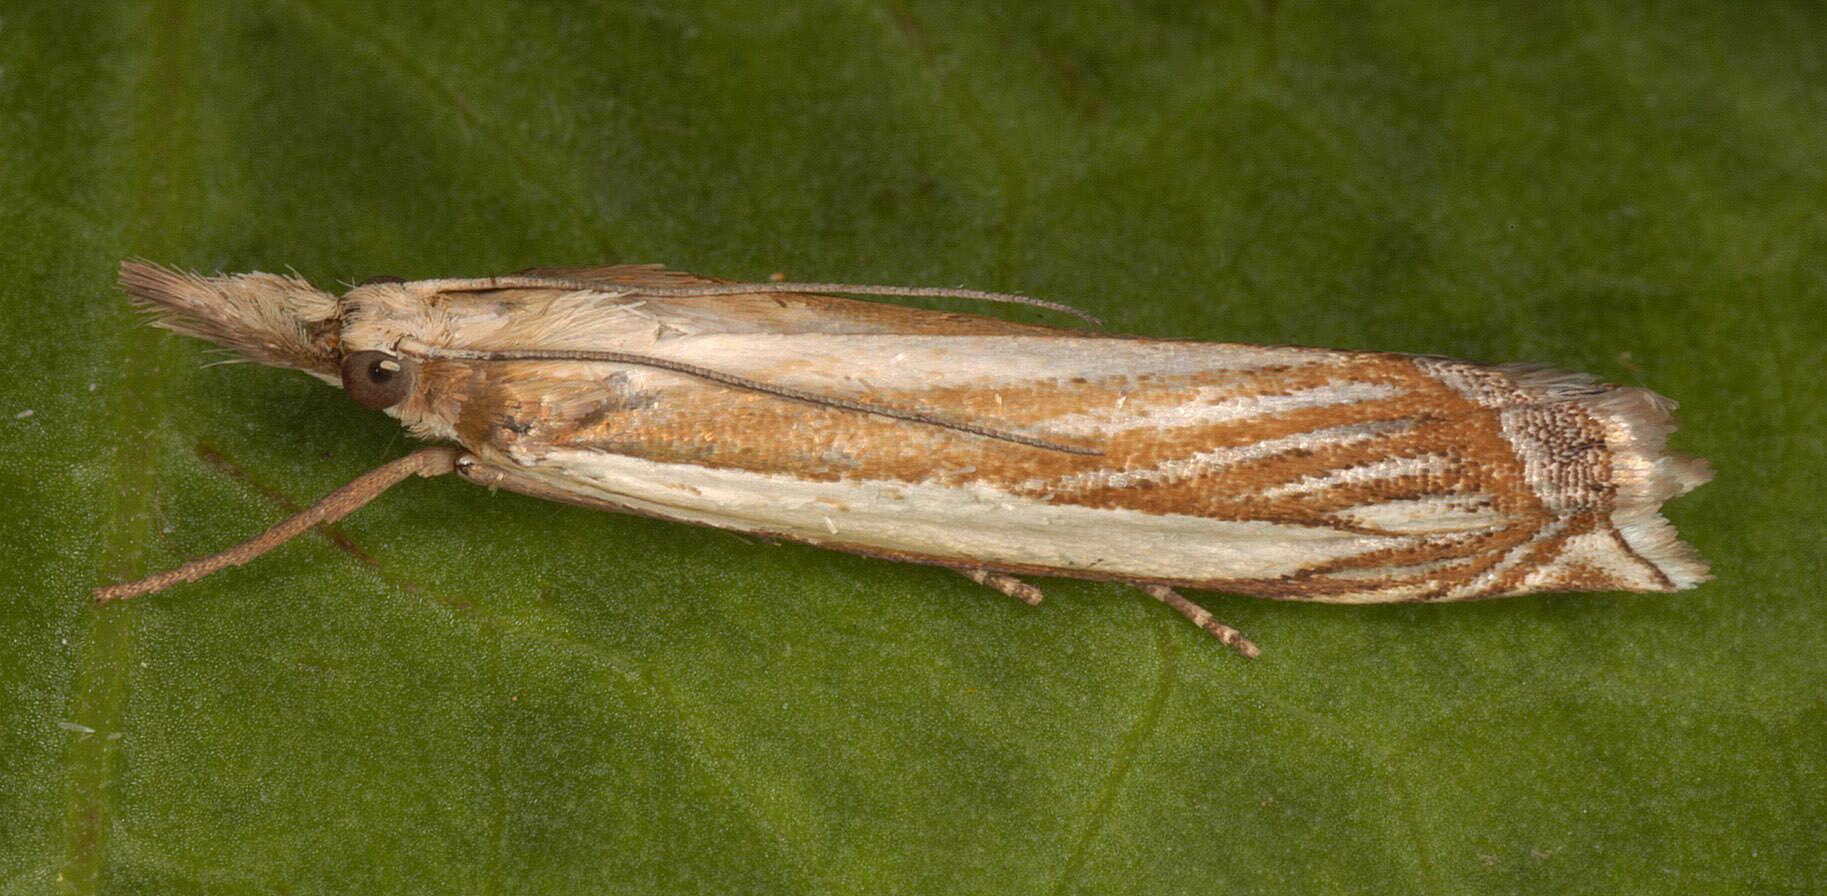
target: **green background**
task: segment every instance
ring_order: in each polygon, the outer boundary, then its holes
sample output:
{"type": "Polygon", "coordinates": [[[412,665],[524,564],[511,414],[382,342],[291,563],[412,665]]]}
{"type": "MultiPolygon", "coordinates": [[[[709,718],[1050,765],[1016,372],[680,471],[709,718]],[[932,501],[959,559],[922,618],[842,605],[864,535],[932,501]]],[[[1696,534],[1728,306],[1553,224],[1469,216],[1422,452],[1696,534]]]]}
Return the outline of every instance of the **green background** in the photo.
{"type": "Polygon", "coordinates": [[[1827,879],[1823,439],[1827,434],[1827,16],[1816,3],[1217,3],[723,2],[627,4],[172,0],[159,3],[9,2],[0,18],[0,892],[216,893],[847,892],[1116,893],[1536,893],[1801,892],[1827,879]],[[1551,596],[1453,606],[1342,608],[1195,595],[1268,651],[1246,662],[1152,601],[1111,585],[1046,580],[1049,601],[1031,609],[946,573],[494,494],[453,479],[407,484],[336,528],[195,586],[98,610],[89,588],[226,547],[412,445],[393,422],[298,373],[205,363],[204,346],[138,325],[112,284],[117,260],[134,254],[203,271],[293,268],[320,283],[496,273],[539,264],[654,261],[705,274],[1002,288],[1079,304],[1127,333],[1535,360],[1656,389],[1683,402],[1680,448],[1712,459],[1719,478],[1670,509],[1719,579],[1687,594],[1551,596]]]}

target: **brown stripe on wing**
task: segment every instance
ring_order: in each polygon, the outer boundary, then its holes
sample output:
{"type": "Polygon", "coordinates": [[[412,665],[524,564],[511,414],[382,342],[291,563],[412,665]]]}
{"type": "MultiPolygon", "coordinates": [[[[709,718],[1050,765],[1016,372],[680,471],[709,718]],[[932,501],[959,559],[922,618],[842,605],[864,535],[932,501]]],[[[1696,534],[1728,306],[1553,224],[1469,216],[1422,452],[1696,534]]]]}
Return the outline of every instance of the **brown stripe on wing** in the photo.
{"type": "Polygon", "coordinates": [[[1500,565],[1509,551],[1528,542],[1537,529],[1527,519],[1497,528],[1452,536],[1414,536],[1402,546],[1370,550],[1320,563],[1288,577],[1245,584],[1243,594],[1334,602],[1426,601],[1474,597],[1461,591],[1465,585],[1500,565]],[[1403,572],[1408,568],[1439,563],[1438,568],[1418,573],[1403,572]]]}
{"type": "Polygon", "coordinates": [[[1376,383],[1394,387],[1388,397],[1296,408],[1285,412],[1135,435],[1133,444],[1119,436],[1108,449],[1126,473],[1109,483],[1045,489],[1056,500],[1091,506],[1326,526],[1338,524],[1330,515],[1338,510],[1379,501],[1413,500],[1434,495],[1484,495],[1502,512],[1527,516],[1539,512],[1539,504],[1524,486],[1524,474],[1495,414],[1416,368],[1410,359],[1398,356],[1358,356],[1323,373],[1308,369],[1248,378],[1259,394],[1285,394],[1324,388],[1347,378],[1353,383],[1376,383]],[[1264,493],[1306,480],[1411,457],[1417,469],[1408,475],[1365,482],[1345,482],[1279,498],[1264,493]],[[1257,444],[1292,439],[1288,448],[1257,458],[1203,465],[1174,464],[1218,448],[1257,444]],[[1175,469],[1139,490],[1124,483],[1167,466],[1175,469]],[[1438,470],[1425,470],[1422,457],[1437,459],[1438,470]],[[1363,429],[1348,440],[1339,437],[1355,426],[1363,429]],[[1313,434],[1313,445],[1299,445],[1300,437],[1313,434]]]}
{"type": "MultiPolygon", "coordinates": [[[[1609,526],[1603,514],[1597,509],[1556,518],[1532,532],[1530,540],[1507,553],[1505,557],[1507,568],[1487,587],[1473,597],[1500,596],[1516,593],[1527,576],[1550,563],[1561,554],[1568,542],[1575,537],[1609,526]]],[[[1604,590],[1606,584],[1594,579],[1583,590],[1604,590]]]]}

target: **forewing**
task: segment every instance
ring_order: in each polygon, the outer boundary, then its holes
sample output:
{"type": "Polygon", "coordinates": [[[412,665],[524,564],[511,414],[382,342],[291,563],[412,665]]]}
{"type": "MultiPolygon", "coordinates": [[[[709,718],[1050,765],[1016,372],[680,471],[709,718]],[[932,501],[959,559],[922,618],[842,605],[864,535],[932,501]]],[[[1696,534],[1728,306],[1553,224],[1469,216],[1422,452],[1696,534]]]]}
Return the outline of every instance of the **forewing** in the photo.
{"type": "Polygon", "coordinates": [[[1409,356],[1127,339],[1016,326],[941,334],[858,332],[850,321],[818,332],[680,333],[643,349],[763,382],[1098,448],[1099,455],[1081,456],[703,382],[674,373],[611,365],[525,365],[492,376],[491,392],[466,415],[465,441],[499,462],[621,498],[632,492],[649,512],[876,553],[1010,569],[1199,585],[1274,596],[1343,601],[1464,598],[1539,590],[1680,587],[1701,573],[1654,512],[1671,488],[1622,480],[1632,458],[1660,456],[1667,409],[1638,391],[1409,356]]]}

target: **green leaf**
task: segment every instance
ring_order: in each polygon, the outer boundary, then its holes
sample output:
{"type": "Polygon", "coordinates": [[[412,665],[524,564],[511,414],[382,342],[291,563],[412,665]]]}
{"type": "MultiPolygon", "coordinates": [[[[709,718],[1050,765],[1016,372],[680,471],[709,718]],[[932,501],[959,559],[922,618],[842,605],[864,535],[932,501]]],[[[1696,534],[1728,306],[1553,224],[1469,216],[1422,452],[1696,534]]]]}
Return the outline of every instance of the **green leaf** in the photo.
{"type": "Polygon", "coordinates": [[[1801,892],[1827,878],[1827,710],[1822,516],[1827,509],[1827,91],[1827,19],[1814,4],[1386,3],[1364,8],[1269,3],[561,3],[170,0],[128,3],[15,4],[0,14],[0,563],[0,893],[738,892],[1533,893],[1801,892]],[[1678,446],[1714,460],[1718,481],[1670,507],[1719,580],[1675,596],[1579,595],[1425,607],[1344,608],[1196,595],[1268,651],[1242,661],[1163,607],[1114,585],[1045,580],[1048,601],[1031,609],[944,572],[570,508],[445,480],[420,481],[249,566],[120,606],[93,607],[89,589],[229,546],[414,444],[389,420],[294,372],[213,365],[204,346],[139,326],[111,281],[128,255],[206,271],[293,268],[318,282],[498,273],[539,264],[654,262],[714,275],[972,286],[1067,300],[1141,335],[1359,347],[1545,362],[1659,390],[1684,403],[1678,446]]]}

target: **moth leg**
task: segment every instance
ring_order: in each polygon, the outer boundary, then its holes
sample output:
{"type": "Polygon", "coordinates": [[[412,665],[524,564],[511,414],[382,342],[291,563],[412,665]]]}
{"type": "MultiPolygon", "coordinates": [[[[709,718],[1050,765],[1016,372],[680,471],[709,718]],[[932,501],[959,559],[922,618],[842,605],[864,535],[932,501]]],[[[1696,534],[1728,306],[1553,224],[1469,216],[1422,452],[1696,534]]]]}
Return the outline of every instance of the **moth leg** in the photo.
{"type": "Polygon", "coordinates": [[[430,477],[452,472],[461,451],[456,447],[440,446],[420,450],[368,472],[331,493],[316,503],[255,537],[232,548],[135,581],[95,589],[94,600],[104,602],[158,592],[174,585],[195,581],[222,569],[247,563],[317,525],[335,522],[368,503],[393,486],[415,475],[430,477]]]}
{"type": "Polygon", "coordinates": [[[1168,586],[1155,584],[1135,583],[1138,589],[1173,608],[1204,630],[1218,638],[1221,642],[1248,658],[1255,658],[1261,654],[1261,650],[1238,630],[1219,621],[1208,611],[1185,598],[1168,586]]]}
{"type": "Polygon", "coordinates": [[[975,567],[953,567],[961,574],[975,582],[1022,601],[1031,606],[1039,605],[1044,597],[1039,588],[1006,574],[975,567]]]}

